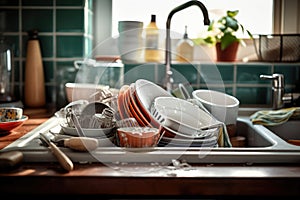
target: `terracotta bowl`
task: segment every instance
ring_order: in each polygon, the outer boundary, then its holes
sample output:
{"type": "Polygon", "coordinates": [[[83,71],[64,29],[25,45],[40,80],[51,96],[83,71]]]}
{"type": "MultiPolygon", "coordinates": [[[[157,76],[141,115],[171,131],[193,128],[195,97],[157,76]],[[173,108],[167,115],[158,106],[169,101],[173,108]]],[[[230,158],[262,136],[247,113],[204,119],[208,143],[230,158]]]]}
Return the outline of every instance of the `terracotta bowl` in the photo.
{"type": "Polygon", "coordinates": [[[118,139],[119,145],[122,147],[137,148],[152,147],[156,146],[160,135],[159,136],[159,131],[157,128],[141,127],[122,127],[124,128],[119,128],[117,129],[118,139]]]}

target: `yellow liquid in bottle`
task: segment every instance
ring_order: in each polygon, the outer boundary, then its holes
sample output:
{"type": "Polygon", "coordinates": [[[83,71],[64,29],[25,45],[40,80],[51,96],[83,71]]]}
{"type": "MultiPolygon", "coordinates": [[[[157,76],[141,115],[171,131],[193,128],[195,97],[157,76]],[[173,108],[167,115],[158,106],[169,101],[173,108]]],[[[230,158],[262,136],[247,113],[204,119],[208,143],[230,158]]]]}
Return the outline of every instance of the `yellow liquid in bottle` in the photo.
{"type": "Polygon", "coordinates": [[[159,50],[159,30],[156,24],[155,15],[152,15],[151,17],[151,21],[148,25],[145,30],[146,32],[146,38],[145,51],[144,58],[146,62],[157,62],[161,61],[161,54],[159,50]]]}

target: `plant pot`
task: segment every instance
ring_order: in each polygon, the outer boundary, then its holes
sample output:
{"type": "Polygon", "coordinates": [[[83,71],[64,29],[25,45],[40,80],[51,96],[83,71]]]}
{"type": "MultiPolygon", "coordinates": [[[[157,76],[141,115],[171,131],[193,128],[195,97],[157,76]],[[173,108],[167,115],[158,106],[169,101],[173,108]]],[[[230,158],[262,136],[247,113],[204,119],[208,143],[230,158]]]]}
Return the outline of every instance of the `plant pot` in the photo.
{"type": "Polygon", "coordinates": [[[236,61],[236,58],[239,45],[239,42],[233,42],[233,43],[226,48],[227,49],[221,50],[221,43],[217,43],[216,46],[217,61],[236,61]]]}

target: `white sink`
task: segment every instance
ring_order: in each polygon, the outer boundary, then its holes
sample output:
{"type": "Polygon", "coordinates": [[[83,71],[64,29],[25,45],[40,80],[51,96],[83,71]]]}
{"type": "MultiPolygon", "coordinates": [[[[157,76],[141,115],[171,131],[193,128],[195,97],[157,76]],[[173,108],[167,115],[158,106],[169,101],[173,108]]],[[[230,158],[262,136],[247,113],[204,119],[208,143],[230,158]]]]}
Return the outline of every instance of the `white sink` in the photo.
{"type": "Polygon", "coordinates": [[[288,121],[283,124],[274,126],[269,126],[265,128],[267,128],[275,134],[282,139],[286,141],[293,140],[300,140],[300,120],[291,120],[289,121],[288,121]]]}
{"type": "MultiPolygon", "coordinates": [[[[296,135],[300,122],[290,122],[285,125],[276,127],[272,130],[261,125],[253,125],[248,117],[239,117],[237,121],[237,134],[245,137],[247,142],[245,147],[235,147],[231,148],[221,147],[214,148],[190,147],[158,147],[137,149],[128,149],[115,146],[111,147],[98,147],[94,152],[76,152],[66,148],[61,149],[71,158],[73,162],[84,162],[119,163],[136,163],[140,162],[153,163],[168,163],[175,159],[182,159],[190,163],[266,163],[299,163],[300,159],[300,147],[295,145],[291,145],[284,141],[285,137],[289,138],[296,135]],[[291,130],[288,133],[284,130],[291,130]]],[[[47,147],[41,145],[39,137],[39,132],[47,132],[52,128],[58,126],[58,121],[54,116],[38,127],[6,147],[1,151],[13,150],[17,149],[22,151],[24,155],[24,162],[55,162],[56,160],[47,147]]]]}

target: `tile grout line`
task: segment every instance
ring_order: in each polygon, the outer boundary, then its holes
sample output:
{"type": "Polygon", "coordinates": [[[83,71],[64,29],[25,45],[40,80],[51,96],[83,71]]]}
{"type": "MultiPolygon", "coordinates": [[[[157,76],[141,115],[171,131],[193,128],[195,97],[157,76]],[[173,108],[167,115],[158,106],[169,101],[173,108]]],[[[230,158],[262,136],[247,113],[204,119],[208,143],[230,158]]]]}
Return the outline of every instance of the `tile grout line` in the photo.
{"type": "MultiPolygon", "coordinates": [[[[56,41],[57,43],[56,36],[56,0],[53,0],[53,25],[52,29],[53,33],[53,53],[52,51],[54,60],[53,63],[53,67],[54,79],[55,80],[49,82],[49,86],[54,81],[54,85],[56,85],[57,81],[57,75],[56,77],[57,71],[57,60],[56,62],[57,54],[57,48],[56,41]]],[[[52,95],[54,99],[54,102],[57,102],[57,87],[54,87],[54,89],[50,91],[55,94],[52,94],[52,95]]]]}
{"type": "Polygon", "coordinates": [[[236,96],[237,94],[237,64],[234,64],[233,67],[233,84],[232,89],[233,91],[232,90],[233,96],[236,96]]]}
{"type": "Polygon", "coordinates": [[[23,71],[25,71],[25,66],[23,64],[23,45],[22,27],[22,0],[19,0],[18,9],[18,15],[19,24],[18,29],[19,29],[18,33],[19,41],[19,75],[19,92],[20,98],[23,97],[23,90],[22,90],[24,83],[25,80],[23,80],[23,71]]]}

